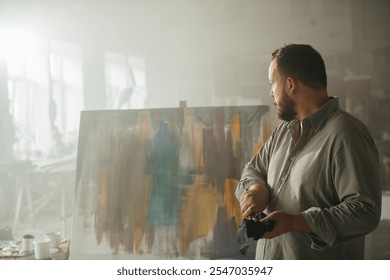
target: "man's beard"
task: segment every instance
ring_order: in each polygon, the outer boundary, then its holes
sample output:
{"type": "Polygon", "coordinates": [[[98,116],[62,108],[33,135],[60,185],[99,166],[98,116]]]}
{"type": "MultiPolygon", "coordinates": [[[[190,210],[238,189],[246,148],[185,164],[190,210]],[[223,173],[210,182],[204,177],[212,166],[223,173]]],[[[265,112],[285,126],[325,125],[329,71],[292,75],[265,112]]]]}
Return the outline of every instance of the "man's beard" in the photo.
{"type": "Polygon", "coordinates": [[[278,105],[278,117],[282,120],[286,121],[290,121],[294,120],[296,115],[295,108],[295,104],[293,100],[286,94],[285,94],[283,98],[280,101],[278,105]]]}

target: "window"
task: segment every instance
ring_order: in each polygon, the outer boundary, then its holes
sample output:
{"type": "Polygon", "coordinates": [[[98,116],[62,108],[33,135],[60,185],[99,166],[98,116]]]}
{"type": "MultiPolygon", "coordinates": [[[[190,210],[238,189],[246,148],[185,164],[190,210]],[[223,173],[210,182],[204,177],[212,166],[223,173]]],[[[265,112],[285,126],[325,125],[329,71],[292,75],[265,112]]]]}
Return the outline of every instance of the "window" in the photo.
{"type": "Polygon", "coordinates": [[[83,85],[82,72],[81,51],[79,47],[69,43],[56,41],[50,43],[50,86],[49,107],[53,145],[54,148],[52,152],[61,154],[66,154],[75,151],[78,139],[78,132],[80,112],[83,108],[83,85]],[[62,152],[57,149],[63,149],[62,152]]]}
{"type": "Polygon", "coordinates": [[[139,57],[129,56],[123,54],[112,52],[106,52],[105,58],[106,62],[106,84],[107,106],[108,109],[127,109],[144,108],[144,103],[147,96],[146,87],[146,83],[145,64],[143,59],[139,57]]]}
{"type": "Polygon", "coordinates": [[[52,157],[57,157],[74,152],[76,149],[80,111],[83,105],[81,59],[80,48],[67,43],[50,41],[46,38],[38,35],[18,30],[1,30],[1,36],[7,44],[2,51],[7,63],[9,109],[15,129],[15,140],[13,146],[14,155],[16,159],[28,159],[52,157]]]}

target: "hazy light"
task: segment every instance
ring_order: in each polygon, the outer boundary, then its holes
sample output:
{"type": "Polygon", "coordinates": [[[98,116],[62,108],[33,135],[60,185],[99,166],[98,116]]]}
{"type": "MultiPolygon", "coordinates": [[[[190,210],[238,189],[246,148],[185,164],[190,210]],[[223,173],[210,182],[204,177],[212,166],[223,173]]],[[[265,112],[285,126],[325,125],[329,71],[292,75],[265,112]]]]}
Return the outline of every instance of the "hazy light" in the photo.
{"type": "Polygon", "coordinates": [[[5,58],[24,57],[32,52],[36,51],[37,47],[42,43],[42,39],[35,31],[30,29],[17,26],[2,26],[0,29],[0,37],[1,41],[0,48],[0,58],[5,58]]]}

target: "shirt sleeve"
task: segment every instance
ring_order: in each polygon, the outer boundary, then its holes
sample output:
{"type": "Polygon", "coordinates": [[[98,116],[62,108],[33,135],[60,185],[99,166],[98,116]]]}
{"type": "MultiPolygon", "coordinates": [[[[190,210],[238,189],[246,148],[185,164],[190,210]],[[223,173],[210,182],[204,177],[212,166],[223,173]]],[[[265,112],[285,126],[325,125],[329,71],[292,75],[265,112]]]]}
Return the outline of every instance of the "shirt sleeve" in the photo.
{"type": "Polygon", "coordinates": [[[263,184],[267,186],[267,175],[269,160],[269,156],[272,143],[273,136],[271,136],[259,150],[245,166],[241,174],[241,177],[235,192],[237,199],[240,199],[243,194],[252,184],[257,183],[263,184]]]}
{"type": "Polygon", "coordinates": [[[306,221],[315,234],[307,234],[312,242],[312,247],[319,250],[324,249],[338,243],[349,240],[367,234],[376,228],[379,222],[381,213],[381,187],[380,183],[378,151],[372,139],[369,134],[358,133],[346,135],[342,140],[336,151],[332,163],[332,171],[334,184],[340,203],[332,207],[321,209],[317,207],[310,208],[303,212],[306,221]]]}

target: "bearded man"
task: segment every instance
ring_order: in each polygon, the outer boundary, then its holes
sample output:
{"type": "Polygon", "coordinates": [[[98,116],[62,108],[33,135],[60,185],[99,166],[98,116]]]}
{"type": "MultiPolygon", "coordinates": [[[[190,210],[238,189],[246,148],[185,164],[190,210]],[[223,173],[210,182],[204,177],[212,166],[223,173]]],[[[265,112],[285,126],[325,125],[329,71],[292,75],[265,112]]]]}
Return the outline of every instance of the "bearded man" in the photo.
{"type": "Polygon", "coordinates": [[[267,216],[261,221],[265,222],[271,219],[277,222],[272,230],[264,233],[257,243],[256,259],[364,259],[364,251],[365,235],[374,230],[379,223],[381,212],[381,193],[378,152],[372,137],[364,124],[356,118],[339,108],[338,98],[328,96],[325,64],[321,56],[312,46],[304,44],[290,44],[274,50],[269,68],[270,94],[274,101],[279,118],[283,120],[263,146],[245,166],[235,193],[240,202],[243,218],[249,218],[263,211],[267,216]]]}

